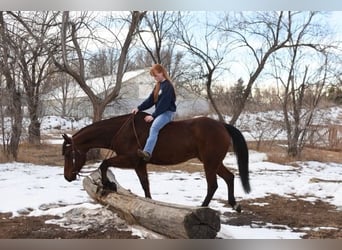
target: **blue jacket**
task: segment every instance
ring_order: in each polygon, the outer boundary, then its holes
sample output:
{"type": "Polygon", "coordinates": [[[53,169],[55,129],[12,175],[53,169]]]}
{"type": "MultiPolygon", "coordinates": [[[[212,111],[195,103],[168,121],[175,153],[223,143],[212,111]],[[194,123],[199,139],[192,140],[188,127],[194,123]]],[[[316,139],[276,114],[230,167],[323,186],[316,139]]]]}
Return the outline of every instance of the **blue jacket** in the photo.
{"type": "Polygon", "coordinates": [[[155,105],[155,110],[151,115],[155,118],[161,114],[167,111],[170,111],[175,112],[176,110],[176,103],[175,105],[176,98],[174,89],[172,84],[168,80],[164,80],[164,81],[160,83],[160,90],[157,102],[155,103],[154,103],[153,90],[151,93],[141,104],[137,107],[139,111],[142,111],[150,108],[154,105],[155,105]]]}

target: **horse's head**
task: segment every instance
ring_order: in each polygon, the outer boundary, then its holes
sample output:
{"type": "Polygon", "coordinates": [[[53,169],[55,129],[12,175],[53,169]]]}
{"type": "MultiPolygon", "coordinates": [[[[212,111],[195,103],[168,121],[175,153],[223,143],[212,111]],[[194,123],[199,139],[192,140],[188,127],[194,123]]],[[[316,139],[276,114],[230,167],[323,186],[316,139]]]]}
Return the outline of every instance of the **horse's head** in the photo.
{"type": "Polygon", "coordinates": [[[76,179],[77,175],[80,171],[86,161],[86,154],[77,149],[74,144],[72,138],[71,138],[65,134],[61,135],[63,136],[64,140],[62,148],[62,153],[64,157],[64,176],[66,180],[70,182],[76,179]]]}

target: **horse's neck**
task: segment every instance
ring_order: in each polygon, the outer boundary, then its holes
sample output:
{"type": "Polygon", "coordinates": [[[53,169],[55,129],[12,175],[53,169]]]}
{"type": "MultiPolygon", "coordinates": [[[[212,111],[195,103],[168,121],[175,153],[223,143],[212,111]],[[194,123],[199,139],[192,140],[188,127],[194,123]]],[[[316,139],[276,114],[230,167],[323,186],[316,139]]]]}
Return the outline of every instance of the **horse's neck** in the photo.
{"type": "Polygon", "coordinates": [[[123,125],[126,119],[113,118],[113,119],[104,120],[100,122],[94,123],[84,128],[76,134],[74,138],[75,144],[85,152],[93,148],[102,148],[113,149],[113,142],[114,138],[123,125]]]}

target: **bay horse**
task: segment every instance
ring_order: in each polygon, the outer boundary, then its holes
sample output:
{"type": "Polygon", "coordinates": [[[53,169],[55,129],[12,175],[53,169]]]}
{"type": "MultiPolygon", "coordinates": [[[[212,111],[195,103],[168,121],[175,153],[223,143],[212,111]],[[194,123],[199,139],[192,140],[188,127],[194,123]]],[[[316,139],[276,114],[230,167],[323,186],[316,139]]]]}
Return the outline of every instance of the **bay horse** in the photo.
{"type": "MultiPolygon", "coordinates": [[[[208,206],[218,186],[216,174],[224,179],[228,188],[228,202],[236,211],[241,212],[241,207],[236,202],[234,195],[234,175],[222,164],[231,143],[237,158],[239,172],[243,188],[246,193],[250,192],[248,163],[249,159],[247,144],[241,132],[234,126],[205,117],[198,117],[192,119],[173,121],[168,124],[160,131],[156,146],[149,163],[160,165],[171,165],[181,163],[193,158],[197,158],[203,163],[207,185],[207,194],[201,206],[208,206]]],[[[136,115],[130,114],[123,115],[95,122],[81,129],[71,137],[63,134],[64,140],[62,150],[64,157],[64,178],[70,182],[75,180],[86,162],[86,153],[93,148],[104,148],[112,150],[116,153],[114,157],[103,160],[99,167],[103,186],[105,188],[116,191],[115,183],[110,182],[106,174],[109,167],[134,169],[142,186],[146,198],[151,198],[146,162],[137,155],[138,148],[142,148],[146,141],[151,123],[144,122],[144,117],[149,114],[139,111],[136,115]]]]}

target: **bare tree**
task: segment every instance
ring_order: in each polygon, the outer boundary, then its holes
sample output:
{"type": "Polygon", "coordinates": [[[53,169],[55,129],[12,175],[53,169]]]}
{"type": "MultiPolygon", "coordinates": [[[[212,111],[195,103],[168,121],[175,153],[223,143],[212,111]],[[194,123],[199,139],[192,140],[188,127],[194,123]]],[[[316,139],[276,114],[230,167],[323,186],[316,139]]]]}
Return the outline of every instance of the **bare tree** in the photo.
{"type": "Polygon", "coordinates": [[[139,36],[140,40],[148,55],[147,62],[148,63],[144,62],[145,66],[148,65],[149,60],[151,59],[153,63],[161,63],[167,68],[172,79],[176,81],[181,71],[181,61],[184,56],[182,52],[176,50],[176,39],[173,39],[176,31],[175,26],[177,18],[177,12],[155,11],[146,14],[143,20],[139,30],[139,36]]]}
{"type": "Polygon", "coordinates": [[[307,64],[303,66],[302,70],[300,70],[298,65],[302,63],[303,65],[303,61],[298,59],[295,51],[293,54],[293,60],[289,69],[287,78],[283,79],[279,76],[279,81],[282,83],[284,91],[281,97],[283,104],[284,124],[285,130],[287,133],[288,155],[293,157],[300,156],[302,150],[305,144],[309,126],[312,125],[315,112],[316,112],[323,93],[324,88],[327,84],[328,80],[327,71],[328,73],[327,60],[324,61],[321,67],[313,72],[313,69],[307,64]]]}
{"type": "Polygon", "coordinates": [[[118,40],[118,41],[121,45],[120,54],[117,60],[116,77],[114,88],[102,98],[95,93],[87,84],[86,73],[86,57],[81,47],[82,38],[81,34],[82,30],[90,27],[90,24],[86,14],[81,16],[78,21],[70,18],[70,12],[66,11],[63,14],[61,32],[62,54],[62,62],[55,61],[56,64],[61,71],[65,72],[73,77],[89,98],[93,106],[93,120],[96,121],[100,120],[107,104],[114,100],[119,94],[121,87],[123,75],[126,69],[127,56],[133,39],[136,33],[136,31],[145,13],[143,12],[134,11],[130,13],[128,28],[124,41],[118,40]],[[76,63],[73,67],[72,63],[76,63]]]}
{"type": "MultiPolygon", "coordinates": [[[[314,15],[313,12],[304,26],[300,26],[301,28],[291,34],[287,49],[274,54],[272,58],[274,62],[274,76],[282,86],[280,94],[280,100],[281,98],[284,117],[284,126],[287,133],[288,155],[293,157],[300,156],[304,146],[309,126],[312,125],[313,118],[323,94],[325,86],[334,79],[334,74],[331,70],[331,66],[330,58],[332,46],[327,43],[323,45],[321,42],[326,35],[326,29],[315,27],[314,29],[309,25],[314,15]]],[[[295,21],[289,25],[296,26],[295,21]]]]}
{"type": "MultiPolygon", "coordinates": [[[[46,95],[45,101],[45,105],[43,105],[42,109],[42,115],[50,114],[53,113],[60,114],[62,117],[75,116],[75,112],[72,111],[79,110],[77,106],[83,103],[76,99],[82,90],[75,88],[76,84],[71,80],[73,80],[71,76],[67,74],[63,73],[57,73],[50,77],[45,87],[46,87],[44,91],[46,95]]],[[[79,118],[77,115],[75,118],[79,118]]]]}
{"type": "Polygon", "coordinates": [[[55,29],[55,20],[58,13],[42,11],[43,12],[16,12],[8,11],[7,13],[14,19],[21,32],[16,35],[19,43],[17,47],[18,63],[19,69],[22,74],[22,82],[25,92],[30,122],[28,129],[28,141],[32,144],[40,144],[40,134],[41,100],[40,100],[44,85],[49,77],[55,72],[51,70],[50,64],[52,63],[49,51],[52,50],[49,48],[51,41],[55,40],[52,29],[55,29]]]}
{"type": "Polygon", "coordinates": [[[23,114],[22,107],[22,93],[18,84],[19,75],[16,73],[17,55],[18,55],[17,50],[19,42],[13,34],[19,31],[16,26],[11,25],[5,21],[4,14],[1,10],[0,13],[0,54],[2,59],[0,62],[1,74],[4,75],[6,85],[6,89],[9,96],[7,105],[8,113],[11,117],[11,134],[10,139],[9,146],[7,150],[9,156],[13,156],[14,160],[17,160],[18,154],[18,149],[21,135],[22,127],[23,114]]]}
{"type": "Polygon", "coordinates": [[[26,31],[18,37],[20,41],[21,46],[18,47],[19,68],[22,73],[22,81],[26,96],[28,111],[30,122],[28,129],[28,139],[29,143],[39,145],[40,143],[40,123],[41,99],[40,101],[43,86],[46,81],[54,71],[50,71],[51,58],[46,48],[46,44],[48,44],[49,33],[54,26],[53,23],[55,20],[55,15],[50,12],[20,12],[16,13],[12,12],[11,14],[21,23],[25,23],[27,28],[31,30],[36,35],[35,39],[26,31]]]}
{"type": "Polygon", "coordinates": [[[211,24],[210,21],[212,19],[205,14],[200,19],[206,21],[201,25],[201,21],[195,21],[194,17],[187,13],[182,17],[180,12],[180,17],[178,23],[178,30],[177,32],[180,45],[187,49],[187,50],[191,55],[192,66],[191,64],[190,68],[193,72],[197,70],[198,77],[195,77],[205,82],[207,96],[219,118],[219,120],[224,121],[224,119],[213,97],[212,89],[212,85],[215,79],[215,74],[220,71],[220,67],[228,50],[227,43],[220,43],[220,35],[217,28],[217,24],[211,24]]]}
{"type": "MultiPolygon", "coordinates": [[[[254,84],[267,65],[270,56],[281,49],[293,46],[290,42],[293,34],[306,30],[310,27],[314,27],[313,20],[317,13],[318,12],[310,12],[306,13],[298,12],[275,12],[277,11],[268,12],[246,13],[242,13],[235,19],[228,15],[220,27],[230,38],[235,40],[236,48],[240,50],[243,48],[246,55],[251,55],[255,62],[249,60],[245,67],[250,69],[249,76],[240,105],[237,109],[230,122],[230,123],[234,124],[243,110],[247,99],[251,92],[254,84]],[[304,22],[294,25],[293,21],[297,17],[303,17],[304,22]],[[306,14],[308,17],[304,18],[306,14]]],[[[301,40],[296,46],[312,46],[307,44],[305,40],[301,40]]]]}
{"type": "Polygon", "coordinates": [[[101,49],[100,47],[99,51],[95,51],[95,53],[90,56],[88,70],[88,77],[90,78],[94,78],[108,76],[115,72],[116,62],[116,58],[118,58],[118,56],[119,52],[114,48],[105,48],[101,49]]]}

